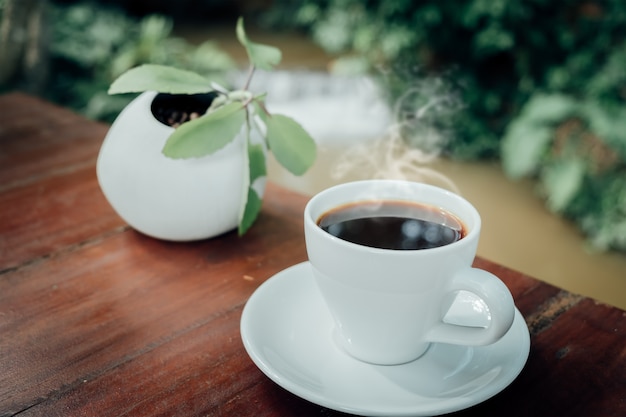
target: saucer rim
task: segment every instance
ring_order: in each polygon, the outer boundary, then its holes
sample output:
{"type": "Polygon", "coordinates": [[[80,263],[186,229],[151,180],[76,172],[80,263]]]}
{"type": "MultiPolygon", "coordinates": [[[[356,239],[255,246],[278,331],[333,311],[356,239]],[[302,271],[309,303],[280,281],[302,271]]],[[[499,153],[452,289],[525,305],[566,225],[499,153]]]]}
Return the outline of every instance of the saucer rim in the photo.
{"type": "MultiPolygon", "coordinates": [[[[521,333],[516,357],[512,364],[516,365],[507,372],[498,385],[489,389],[490,384],[480,388],[478,392],[484,392],[479,398],[475,398],[475,393],[470,397],[462,397],[465,401],[444,407],[431,407],[427,409],[418,402],[414,408],[391,409],[384,407],[372,408],[360,407],[338,402],[311,391],[297,382],[282,375],[282,373],[264,359],[263,355],[258,352],[250,336],[253,332],[249,324],[252,315],[251,308],[259,304],[258,298],[263,296],[262,289],[274,285],[280,285],[280,281],[295,273],[302,279],[314,279],[310,272],[310,261],[305,261],[286,268],[274,274],[264,282],[255,290],[246,303],[243,309],[240,322],[240,333],[246,352],[256,366],[272,381],[292,394],[312,403],[332,410],[356,415],[369,416],[386,416],[391,417],[428,416],[446,414],[466,409],[486,401],[501,392],[517,378],[527,363],[530,351],[530,335],[524,319],[520,311],[515,307],[515,319],[512,327],[509,332],[513,331],[513,326],[520,327],[514,331],[521,333]],[[306,268],[308,272],[302,273],[299,271],[306,268]]],[[[358,361],[344,352],[346,360],[358,361]]],[[[362,363],[374,367],[378,365],[362,363]]],[[[333,349],[340,350],[339,346],[333,349]]],[[[305,297],[311,295],[305,293],[305,297]]]]}

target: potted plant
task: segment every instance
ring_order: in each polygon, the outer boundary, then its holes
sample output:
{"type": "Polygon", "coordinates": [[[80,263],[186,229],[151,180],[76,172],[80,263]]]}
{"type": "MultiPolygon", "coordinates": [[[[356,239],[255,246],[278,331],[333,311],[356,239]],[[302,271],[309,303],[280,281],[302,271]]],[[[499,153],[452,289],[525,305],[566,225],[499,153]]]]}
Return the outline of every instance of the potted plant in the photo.
{"type": "Polygon", "coordinates": [[[266,151],[271,151],[278,162],[295,175],[302,175],[313,163],[316,156],[316,143],[296,121],[284,115],[270,113],[265,106],[265,94],[255,94],[248,89],[255,69],[271,70],[281,61],[281,51],[274,47],[251,42],[247,37],[240,17],[236,27],[237,38],[246,50],[250,61],[248,76],[242,89],[230,91],[195,73],[162,65],[143,65],[128,70],[111,84],[109,94],[142,93],[122,111],[107,133],[98,157],[97,166],[98,181],[105,196],[120,216],[135,229],[150,236],[170,240],[193,240],[213,237],[237,227],[240,235],[244,234],[254,222],[260,210],[265,186],[266,168],[266,151]]]}

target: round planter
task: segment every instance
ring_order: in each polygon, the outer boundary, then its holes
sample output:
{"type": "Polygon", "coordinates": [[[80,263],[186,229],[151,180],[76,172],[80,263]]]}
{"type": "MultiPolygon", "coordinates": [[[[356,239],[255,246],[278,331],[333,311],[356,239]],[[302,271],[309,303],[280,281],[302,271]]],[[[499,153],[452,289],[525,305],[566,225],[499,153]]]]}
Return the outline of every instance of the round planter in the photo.
{"type": "MultiPolygon", "coordinates": [[[[190,159],[171,159],[162,154],[163,145],[175,129],[158,121],[150,109],[157,92],[147,92],[140,95],[123,110],[112,125],[103,142],[97,161],[97,175],[100,186],[106,198],[114,209],[128,224],[141,233],[160,239],[182,241],[205,239],[224,233],[237,227],[244,194],[244,180],[248,174],[245,138],[242,133],[223,148],[211,155],[190,159]]],[[[262,195],[264,183],[255,188],[262,195]]]]}

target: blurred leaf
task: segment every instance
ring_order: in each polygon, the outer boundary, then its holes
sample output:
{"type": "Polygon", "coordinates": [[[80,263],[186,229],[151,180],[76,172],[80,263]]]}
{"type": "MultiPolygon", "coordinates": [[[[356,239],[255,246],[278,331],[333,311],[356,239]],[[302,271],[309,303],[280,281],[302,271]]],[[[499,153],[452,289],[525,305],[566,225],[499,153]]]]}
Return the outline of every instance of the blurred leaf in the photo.
{"type": "Polygon", "coordinates": [[[275,66],[279,64],[282,58],[282,53],[277,47],[270,46],[251,42],[247,37],[244,29],[243,18],[239,18],[237,22],[236,32],[238,40],[245,48],[250,61],[255,67],[264,70],[272,70],[275,66]]]}
{"type": "Polygon", "coordinates": [[[149,15],[140,22],[140,28],[141,36],[154,43],[163,40],[169,36],[173,27],[173,22],[169,19],[163,16],[155,15],[149,15]]]}
{"type": "Polygon", "coordinates": [[[520,116],[529,122],[537,124],[542,123],[558,123],[572,116],[577,110],[577,103],[572,97],[562,94],[543,94],[539,93],[532,96],[523,109],[520,116]]]}
{"type": "Polygon", "coordinates": [[[542,175],[542,183],[545,188],[547,195],[547,204],[550,209],[555,212],[563,212],[580,190],[584,179],[586,166],[584,161],[579,158],[571,158],[563,159],[544,167],[542,175]]]}
{"type": "Polygon", "coordinates": [[[301,175],[307,171],[312,165],[316,157],[316,145],[314,141],[301,125],[289,117],[280,114],[276,114],[267,118],[267,138],[270,149],[279,163],[292,173],[296,175],[301,175]]]}
{"type": "Polygon", "coordinates": [[[542,160],[544,153],[552,139],[552,130],[547,127],[525,123],[519,119],[510,124],[502,141],[502,162],[504,170],[509,177],[514,178],[519,178],[530,175],[536,172],[542,160]]]}
{"type": "MultiPolygon", "coordinates": [[[[395,57],[405,48],[410,47],[415,43],[415,37],[413,28],[394,27],[392,30],[385,31],[382,36],[378,41],[382,52],[387,59],[395,57]]],[[[365,48],[366,50],[370,48],[365,48]]]]}
{"type": "Polygon", "coordinates": [[[240,103],[230,103],[202,117],[182,124],[168,139],[163,149],[163,154],[173,159],[200,157],[214,153],[233,140],[241,130],[245,120],[245,111],[240,103]]]}
{"type": "Polygon", "coordinates": [[[333,13],[316,23],[313,29],[313,39],[327,51],[333,54],[344,52],[352,47],[353,38],[351,38],[358,30],[351,21],[354,17],[350,10],[344,10],[336,9],[333,13]]]}
{"type": "Polygon", "coordinates": [[[97,8],[84,4],[78,4],[62,8],[53,6],[50,11],[51,15],[50,21],[54,23],[51,36],[50,51],[53,57],[62,57],[74,62],[84,68],[89,69],[106,64],[118,46],[126,40],[127,36],[132,35],[134,29],[132,21],[123,15],[112,10],[97,8]]]}
{"type": "Polygon", "coordinates": [[[227,53],[220,49],[216,43],[211,41],[206,41],[201,44],[189,55],[191,67],[198,72],[218,71],[236,68],[234,60],[227,53]]]}
{"type": "Polygon", "coordinates": [[[518,178],[536,173],[541,164],[546,150],[553,137],[555,126],[567,119],[580,113],[581,107],[574,99],[563,94],[535,94],[526,104],[522,110],[520,116],[512,121],[507,128],[502,139],[501,150],[501,156],[504,170],[511,178],[518,178]]]}
{"type": "Polygon", "coordinates": [[[135,68],[131,69],[116,79],[111,85],[108,92],[110,94],[151,91],[157,91],[165,93],[178,94],[190,94],[205,93],[212,90],[209,80],[193,72],[160,65],[146,64],[135,68]]]}
{"type": "Polygon", "coordinates": [[[626,106],[619,107],[614,109],[606,107],[595,101],[589,100],[583,104],[586,118],[590,128],[601,140],[613,150],[619,153],[623,161],[626,161],[626,106]]]}
{"type": "Polygon", "coordinates": [[[507,51],[513,48],[515,44],[514,35],[505,29],[499,24],[492,23],[485,30],[478,32],[474,39],[474,47],[478,54],[485,55],[496,53],[503,51],[507,51]]]}
{"type": "Polygon", "coordinates": [[[316,20],[320,18],[320,10],[318,5],[314,3],[304,3],[298,11],[295,17],[296,21],[302,24],[313,24],[316,20]]]}

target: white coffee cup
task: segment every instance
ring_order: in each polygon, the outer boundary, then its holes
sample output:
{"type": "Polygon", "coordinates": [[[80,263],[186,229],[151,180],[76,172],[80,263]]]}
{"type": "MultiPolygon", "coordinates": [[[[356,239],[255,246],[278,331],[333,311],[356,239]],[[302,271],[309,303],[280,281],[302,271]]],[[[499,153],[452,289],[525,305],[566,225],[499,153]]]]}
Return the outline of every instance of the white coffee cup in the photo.
{"type": "Polygon", "coordinates": [[[503,282],[492,273],[472,267],[479,239],[481,224],[479,213],[468,201],[456,194],[440,188],[420,183],[398,180],[366,180],[336,185],[317,194],[307,203],[304,213],[306,247],[312,270],[323,297],[335,321],[335,340],[349,355],[366,362],[385,365],[406,363],[419,358],[432,342],[438,342],[465,345],[486,345],[498,341],[512,325],[515,309],[511,294],[503,282]],[[405,201],[428,205],[445,210],[461,220],[465,228],[465,236],[455,242],[435,248],[410,250],[384,249],[353,243],[334,236],[321,228],[317,223],[323,215],[336,208],[352,203],[381,200],[386,201],[405,201]],[[480,299],[489,312],[470,313],[488,317],[488,325],[483,328],[446,323],[443,319],[459,291],[468,291],[480,299]]]}

